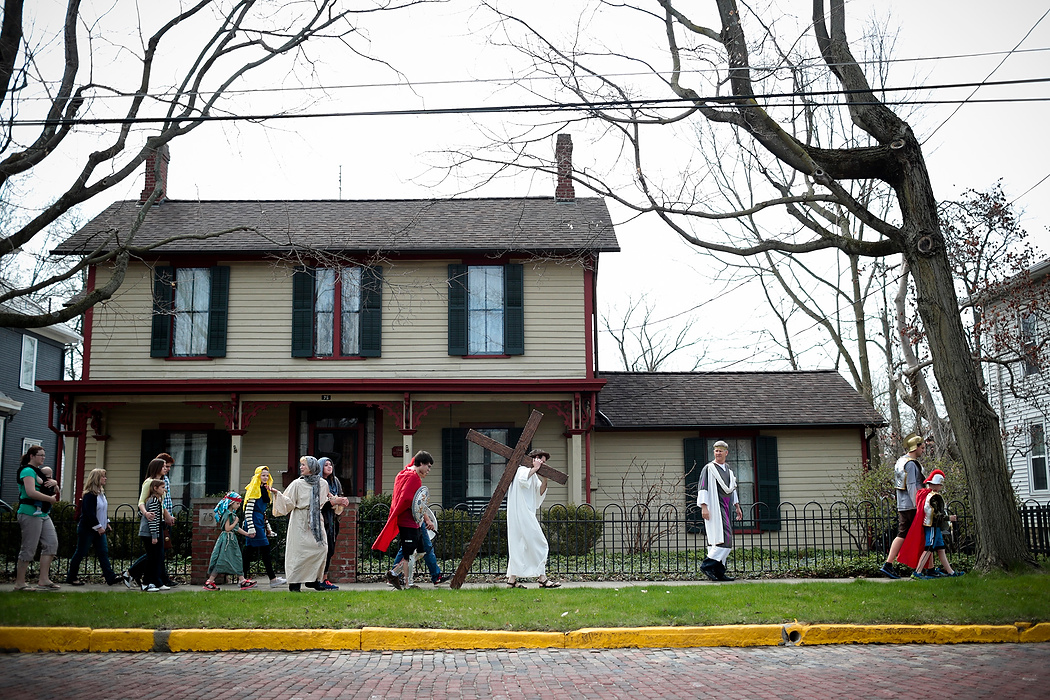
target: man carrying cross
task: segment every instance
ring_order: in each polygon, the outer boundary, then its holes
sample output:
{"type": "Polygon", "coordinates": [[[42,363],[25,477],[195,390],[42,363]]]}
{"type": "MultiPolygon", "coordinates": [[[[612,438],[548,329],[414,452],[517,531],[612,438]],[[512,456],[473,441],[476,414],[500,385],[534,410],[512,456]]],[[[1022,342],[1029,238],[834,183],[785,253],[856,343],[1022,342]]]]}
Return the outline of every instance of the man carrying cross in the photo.
{"type": "Polygon", "coordinates": [[[518,467],[507,496],[507,526],[509,558],[507,572],[507,585],[514,588],[525,588],[524,584],[518,581],[518,577],[537,577],[540,588],[556,588],[561,585],[547,578],[545,568],[549,548],[536,516],[536,510],[542,503],[546,495],[548,480],[536,474],[550,456],[545,450],[534,449],[529,453],[532,463],[531,467],[523,465],[518,467]]]}

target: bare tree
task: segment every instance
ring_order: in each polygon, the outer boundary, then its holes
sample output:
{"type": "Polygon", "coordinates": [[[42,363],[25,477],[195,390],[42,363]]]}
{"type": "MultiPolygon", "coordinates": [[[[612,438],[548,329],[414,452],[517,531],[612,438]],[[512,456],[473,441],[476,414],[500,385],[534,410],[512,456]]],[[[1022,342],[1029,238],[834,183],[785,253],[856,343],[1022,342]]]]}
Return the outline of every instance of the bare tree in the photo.
{"type": "MultiPolygon", "coordinates": [[[[615,321],[611,310],[601,315],[601,323],[616,345],[620,362],[625,371],[636,372],[657,372],[673,359],[702,343],[700,338],[692,337],[695,321],[694,317],[687,317],[682,321],[676,323],[678,330],[668,329],[667,324],[671,319],[654,319],[655,306],[644,293],[639,300],[628,296],[625,313],[615,321]]],[[[691,365],[685,371],[696,371],[703,361],[706,351],[692,354],[691,365]]]]}
{"type": "MultiPolygon", "coordinates": [[[[880,99],[851,50],[846,36],[845,0],[813,0],[812,44],[787,29],[784,13],[739,6],[735,0],[712,0],[717,23],[710,26],[697,19],[704,8],[671,0],[653,0],[644,4],[599,4],[610,11],[634,12],[631,35],[653,40],[657,34],[643,34],[646,22],[659,26],[667,72],[659,73],[645,56],[578,37],[566,44],[547,38],[526,21],[493,7],[507,36],[529,58],[536,73],[559,78],[558,85],[589,107],[586,116],[623,141],[620,153],[629,158],[633,187],[623,187],[591,170],[576,168],[574,182],[637,212],[655,215],[686,241],[705,250],[728,255],[797,254],[836,249],[849,256],[880,258],[901,254],[915,283],[917,308],[929,347],[931,364],[953,425],[968,478],[980,541],[978,567],[1009,567],[1032,559],[1025,546],[1002,447],[998,419],[981,390],[980,378],[970,355],[934,194],[920,140],[906,121],[880,99]],[[720,158],[731,158],[727,149],[745,142],[769,164],[795,173],[790,191],[777,191],[744,209],[714,210],[700,194],[703,173],[685,173],[669,186],[651,174],[646,143],[651,133],[689,120],[701,122],[702,128],[731,130],[720,158]],[[779,79],[778,54],[768,48],[783,41],[811,48],[807,61],[835,76],[840,92],[823,98],[825,110],[843,110],[867,142],[852,145],[807,143],[784,129],[796,102],[793,82],[779,79]],[[776,209],[787,212],[799,224],[762,239],[731,238],[713,239],[706,222],[757,215],[776,209]],[[666,114],[666,106],[634,99],[639,91],[621,82],[645,69],[679,106],[678,112],[666,114]],[[841,208],[873,234],[867,239],[848,235],[798,205],[841,208]],[[870,208],[847,183],[864,182],[894,198],[890,217],[870,208]],[[768,61],[752,66],[752,52],[768,61]]],[[[556,174],[556,163],[522,158],[525,144],[514,143],[514,164],[556,174]]],[[[490,159],[505,167],[509,159],[490,159]]]]}
{"type": "MultiPolygon", "coordinates": [[[[53,28],[53,37],[27,36],[26,23],[39,33],[44,22],[26,17],[25,0],[6,0],[0,36],[0,198],[8,202],[17,198],[16,187],[35,173],[49,172],[32,183],[33,190],[47,189],[47,200],[40,210],[4,227],[0,235],[0,259],[38,241],[48,228],[75,207],[109,190],[137,171],[150,154],[163,152],[170,142],[216,117],[233,118],[232,92],[248,75],[265,66],[281,67],[290,80],[314,70],[308,46],[325,40],[347,49],[352,57],[373,61],[361,24],[368,15],[440,0],[312,0],[303,3],[277,0],[205,0],[175,4],[172,13],[156,21],[157,7],[141,8],[137,47],[124,30],[106,24],[118,14],[113,8],[95,17],[86,16],[81,0],[68,0],[60,26],[53,28]],[[97,148],[81,159],[80,170],[55,179],[53,168],[64,158],[76,158],[75,138],[86,133],[97,148]],[[62,59],[53,71],[43,49],[51,39],[62,47],[62,59]],[[152,134],[145,140],[132,131],[137,123],[148,123],[152,134]],[[116,47],[105,62],[94,54],[103,47],[116,47]],[[103,77],[103,67],[116,67],[112,75],[103,77]],[[177,76],[169,84],[160,76],[177,76]]],[[[165,197],[158,176],[157,183],[145,201],[137,221],[126,230],[114,230],[96,248],[72,264],[0,294],[0,303],[20,295],[37,297],[97,264],[110,264],[115,272],[106,284],[74,298],[67,307],[34,316],[0,312],[1,326],[40,327],[73,319],[98,302],[109,298],[122,285],[129,260],[168,242],[137,246],[135,236],[150,208],[165,197]]],[[[215,230],[195,237],[206,238],[226,234],[215,230]]],[[[163,167],[163,158],[155,158],[157,169],[163,167]]]]}

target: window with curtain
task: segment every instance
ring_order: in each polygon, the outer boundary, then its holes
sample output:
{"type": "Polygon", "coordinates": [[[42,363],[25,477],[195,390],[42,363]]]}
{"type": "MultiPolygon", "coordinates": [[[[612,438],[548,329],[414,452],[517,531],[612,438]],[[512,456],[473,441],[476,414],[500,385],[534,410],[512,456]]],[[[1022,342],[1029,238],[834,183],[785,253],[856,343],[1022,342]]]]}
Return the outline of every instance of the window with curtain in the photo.
{"type": "Polygon", "coordinates": [[[319,357],[342,356],[360,356],[361,332],[362,270],[359,266],[339,269],[317,269],[315,277],[314,325],[314,354],[319,357]],[[335,340],[338,335],[340,341],[337,348],[335,340]]]}
{"type": "Polygon", "coordinates": [[[205,356],[207,351],[210,304],[211,272],[209,268],[178,268],[175,275],[174,316],[174,344],[173,355],[178,356],[205,356]]]}
{"type": "Polygon", "coordinates": [[[502,266],[469,266],[468,272],[467,308],[468,328],[468,355],[495,355],[504,354],[504,272],[502,266]]]}
{"type": "Polygon", "coordinates": [[[1032,490],[1037,491],[1045,491],[1050,489],[1050,479],[1048,473],[1044,424],[1037,423],[1030,425],[1031,446],[1030,467],[1032,478],[1032,490]]]}
{"type": "Polygon", "coordinates": [[[20,388],[31,391],[36,391],[35,380],[35,374],[37,362],[38,344],[38,340],[30,335],[22,335],[22,346],[19,383],[20,388]]]}

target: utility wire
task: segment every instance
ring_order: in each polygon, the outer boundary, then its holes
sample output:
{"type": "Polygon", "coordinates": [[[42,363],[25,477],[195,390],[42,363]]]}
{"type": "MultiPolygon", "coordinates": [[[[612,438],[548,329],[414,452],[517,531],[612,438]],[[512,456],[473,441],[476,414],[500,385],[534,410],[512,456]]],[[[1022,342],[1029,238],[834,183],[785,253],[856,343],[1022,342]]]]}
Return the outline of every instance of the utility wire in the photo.
{"type": "MultiPolygon", "coordinates": [[[[930,86],[910,86],[856,90],[798,91],[758,94],[744,98],[733,96],[712,96],[695,99],[674,98],[599,101],[595,102],[553,103],[441,108],[417,108],[398,110],[365,110],[348,112],[304,113],[278,113],[251,115],[203,115],[171,117],[158,117],[12,120],[7,123],[11,126],[66,126],[148,124],[163,123],[190,123],[216,121],[255,121],[344,117],[387,116],[434,116],[438,115],[549,112],[583,112],[616,109],[657,109],[680,108],[699,103],[714,107],[740,107],[742,102],[765,100],[767,105],[782,106],[767,101],[788,98],[807,98],[854,95],[859,94],[941,90],[975,87],[1035,84],[1050,82],[1050,77],[1011,80],[952,83],[930,86]]],[[[955,104],[956,100],[900,100],[896,101],[876,101],[869,104],[955,104]]],[[[972,102],[1009,102],[1048,101],[1050,97],[1008,98],[977,100],[966,99],[972,102]]],[[[846,103],[829,102],[823,106],[846,106],[846,103]]],[[[851,101],[852,106],[869,103],[851,101]]]]}
{"type": "Polygon", "coordinates": [[[1012,50],[1006,53],[996,67],[987,75],[982,83],[975,86],[968,98],[962,102],[922,141],[922,146],[931,138],[963,107],[990,78],[1003,66],[1006,61],[1034,31],[1038,26],[1050,13],[1049,8],[1035,23],[1022,38],[1012,50]]]}

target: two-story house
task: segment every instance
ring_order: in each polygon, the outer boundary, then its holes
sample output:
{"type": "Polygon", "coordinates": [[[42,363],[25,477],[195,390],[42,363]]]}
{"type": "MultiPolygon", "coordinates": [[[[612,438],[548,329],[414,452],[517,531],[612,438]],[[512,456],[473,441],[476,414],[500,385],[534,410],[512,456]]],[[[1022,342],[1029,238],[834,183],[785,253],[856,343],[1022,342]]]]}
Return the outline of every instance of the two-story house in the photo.
{"type": "MultiPolygon", "coordinates": [[[[68,349],[82,341],[80,334],[62,323],[46,327],[28,329],[1,327],[0,332],[0,498],[14,507],[18,497],[17,472],[21,457],[31,445],[43,445],[48,457],[46,464],[56,468],[61,479],[62,443],[50,428],[49,412],[51,405],[48,395],[37,386],[37,381],[61,381],[66,369],[68,349]]],[[[21,314],[36,314],[45,311],[26,297],[16,297],[3,304],[5,310],[21,314]]],[[[0,289],[8,289],[4,282],[0,282],[0,289]]]]}
{"type": "Polygon", "coordinates": [[[1050,259],[1035,265],[1023,275],[1010,281],[998,293],[981,298],[987,331],[985,337],[998,361],[985,365],[989,400],[1001,419],[1007,460],[1011,474],[1011,482],[1019,500],[1050,504],[1050,468],[1047,463],[1047,431],[1050,427],[1050,368],[1047,364],[1048,302],[1050,298],[1050,259]]]}
{"type": "MultiPolygon", "coordinates": [[[[883,420],[834,372],[653,375],[599,374],[596,344],[598,256],[619,250],[610,215],[602,199],[576,197],[571,183],[571,140],[562,134],[557,141],[558,178],[554,197],[432,200],[312,201],[163,201],[150,212],[135,237],[138,244],[169,240],[144,259],[133,261],[117,296],[87,313],[83,379],[77,382],[48,384],[79,473],[96,466],[108,468],[110,503],[134,500],[147,461],[163,450],[174,455],[173,496],[177,503],[244,485],[255,466],[265,464],[291,481],[300,455],[329,456],[350,495],[389,491],[395,475],[416,449],[430,450],[437,462],[429,480],[432,500],[445,506],[485,504],[503,469],[502,459],[464,439],[470,427],[513,446],[533,408],[546,414],[532,444],[550,451],[552,464],[569,474],[566,486],[552,484],[547,501],[604,504],[620,500],[628,484],[639,484],[638,467],[667,472],[671,484],[685,480],[686,463],[705,462],[714,438],[733,438],[740,467],[750,469],[748,498],[777,498],[778,492],[831,501],[840,493],[835,477],[859,470],[866,459],[868,428],[883,420]],[[833,459],[814,459],[831,444],[833,459]]],[[[56,250],[59,254],[80,255],[130,227],[141,203],[117,201],[56,250]]],[[[102,266],[91,270],[90,284],[102,284],[112,272],[102,266]]],[[[167,154],[159,154],[162,185],[167,154]]],[[[684,506],[684,490],[670,496],[684,506]]]]}

